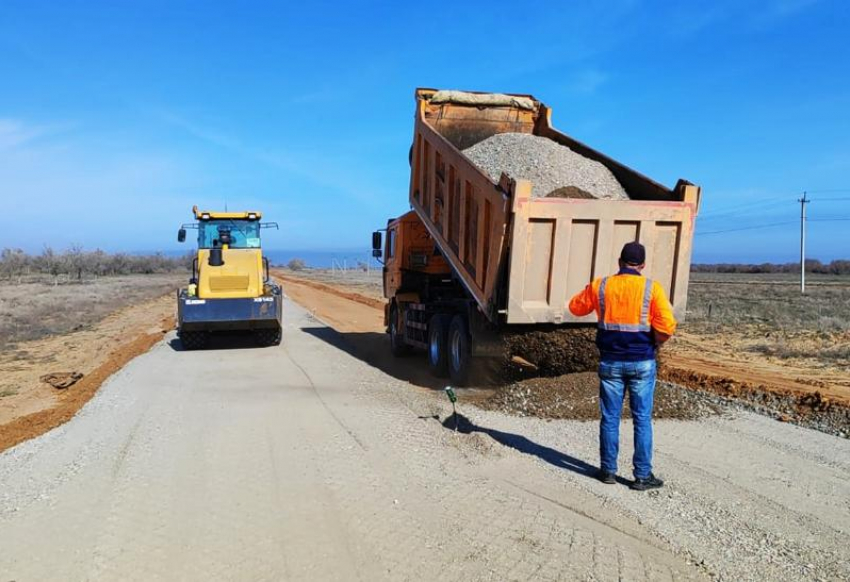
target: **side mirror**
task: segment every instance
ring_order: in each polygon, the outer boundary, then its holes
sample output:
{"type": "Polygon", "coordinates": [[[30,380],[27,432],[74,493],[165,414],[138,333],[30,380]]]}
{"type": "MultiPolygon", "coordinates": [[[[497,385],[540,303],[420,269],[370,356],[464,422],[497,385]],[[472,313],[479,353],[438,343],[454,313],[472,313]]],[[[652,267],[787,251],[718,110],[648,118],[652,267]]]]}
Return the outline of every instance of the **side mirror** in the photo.
{"type": "Polygon", "coordinates": [[[186,231],[183,227],[178,230],[178,235],[177,239],[179,243],[185,242],[186,236],[186,231]]]}
{"type": "Polygon", "coordinates": [[[380,251],[382,248],[382,235],[380,231],[375,231],[372,235],[372,242],[373,256],[381,256],[379,255],[374,255],[374,251],[380,251]]]}

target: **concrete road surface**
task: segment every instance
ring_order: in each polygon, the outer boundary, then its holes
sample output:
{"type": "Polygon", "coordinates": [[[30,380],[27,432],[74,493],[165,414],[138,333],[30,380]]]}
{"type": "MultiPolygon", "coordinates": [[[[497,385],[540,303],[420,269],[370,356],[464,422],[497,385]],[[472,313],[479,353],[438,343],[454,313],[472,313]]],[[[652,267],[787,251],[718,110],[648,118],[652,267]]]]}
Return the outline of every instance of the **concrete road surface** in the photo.
{"type": "MultiPolygon", "coordinates": [[[[0,455],[0,580],[432,580],[687,579],[704,577],[704,571],[678,556],[634,520],[606,507],[597,497],[571,486],[529,455],[505,455],[488,435],[454,433],[433,417],[445,409],[440,396],[396,381],[349,354],[336,334],[287,301],[283,345],[260,350],[233,340],[200,352],[182,352],[172,336],[113,377],[75,419],[64,426],[0,455]]],[[[589,470],[582,461],[574,459],[577,471],[589,470]]]]}

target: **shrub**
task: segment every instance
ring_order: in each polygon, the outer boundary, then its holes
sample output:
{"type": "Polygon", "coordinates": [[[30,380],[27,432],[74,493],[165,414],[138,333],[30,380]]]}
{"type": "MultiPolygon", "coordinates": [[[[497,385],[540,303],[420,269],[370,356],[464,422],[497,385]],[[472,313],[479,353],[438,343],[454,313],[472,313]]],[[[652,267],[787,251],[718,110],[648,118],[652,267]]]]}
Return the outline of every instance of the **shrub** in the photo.
{"type": "Polygon", "coordinates": [[[304,260],[297,258],[292,258],[287,264],[287,268],[294,271],[299,271],[304,270],[307,266],[304,260]]]}

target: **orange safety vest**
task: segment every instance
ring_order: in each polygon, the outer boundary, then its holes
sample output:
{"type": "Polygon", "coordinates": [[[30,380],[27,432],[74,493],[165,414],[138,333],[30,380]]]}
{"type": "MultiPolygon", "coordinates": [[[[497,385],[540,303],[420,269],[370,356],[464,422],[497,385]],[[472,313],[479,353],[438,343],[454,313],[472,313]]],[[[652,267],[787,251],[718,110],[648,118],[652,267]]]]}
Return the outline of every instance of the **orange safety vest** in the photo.
{"type": "Polygon", "coordinates": [[[675,332],[676,322],[670,304],[660,284],[639,274],[636,270],[625,268],[616,275],[596,279],[570,300],[569,309],[575,316],[584,316],[596,310],[598,318],[597,344],[604,357],[609,356],[615,359],[646,359],[654,357],[655,350],[652,329],[669,336],[675,332]]]}

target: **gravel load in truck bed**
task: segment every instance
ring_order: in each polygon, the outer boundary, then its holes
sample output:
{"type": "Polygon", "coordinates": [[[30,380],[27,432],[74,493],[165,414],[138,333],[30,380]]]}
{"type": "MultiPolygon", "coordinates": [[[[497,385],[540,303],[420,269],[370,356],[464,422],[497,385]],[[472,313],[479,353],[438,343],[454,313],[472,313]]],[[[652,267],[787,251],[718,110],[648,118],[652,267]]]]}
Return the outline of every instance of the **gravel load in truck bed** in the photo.
{"type": "Polygon", "coordinates": [[[524,133],[500,133],[463,150],[465,154],[495,181],[499,181],[502,171],[515,179],[527,179],[533,183],[532,196],[537,197],[590,198],[617,200],[629,200],[628,195],[613,174],[602,164],[578,154],[567,147],[547,138],[524,133]]]}

